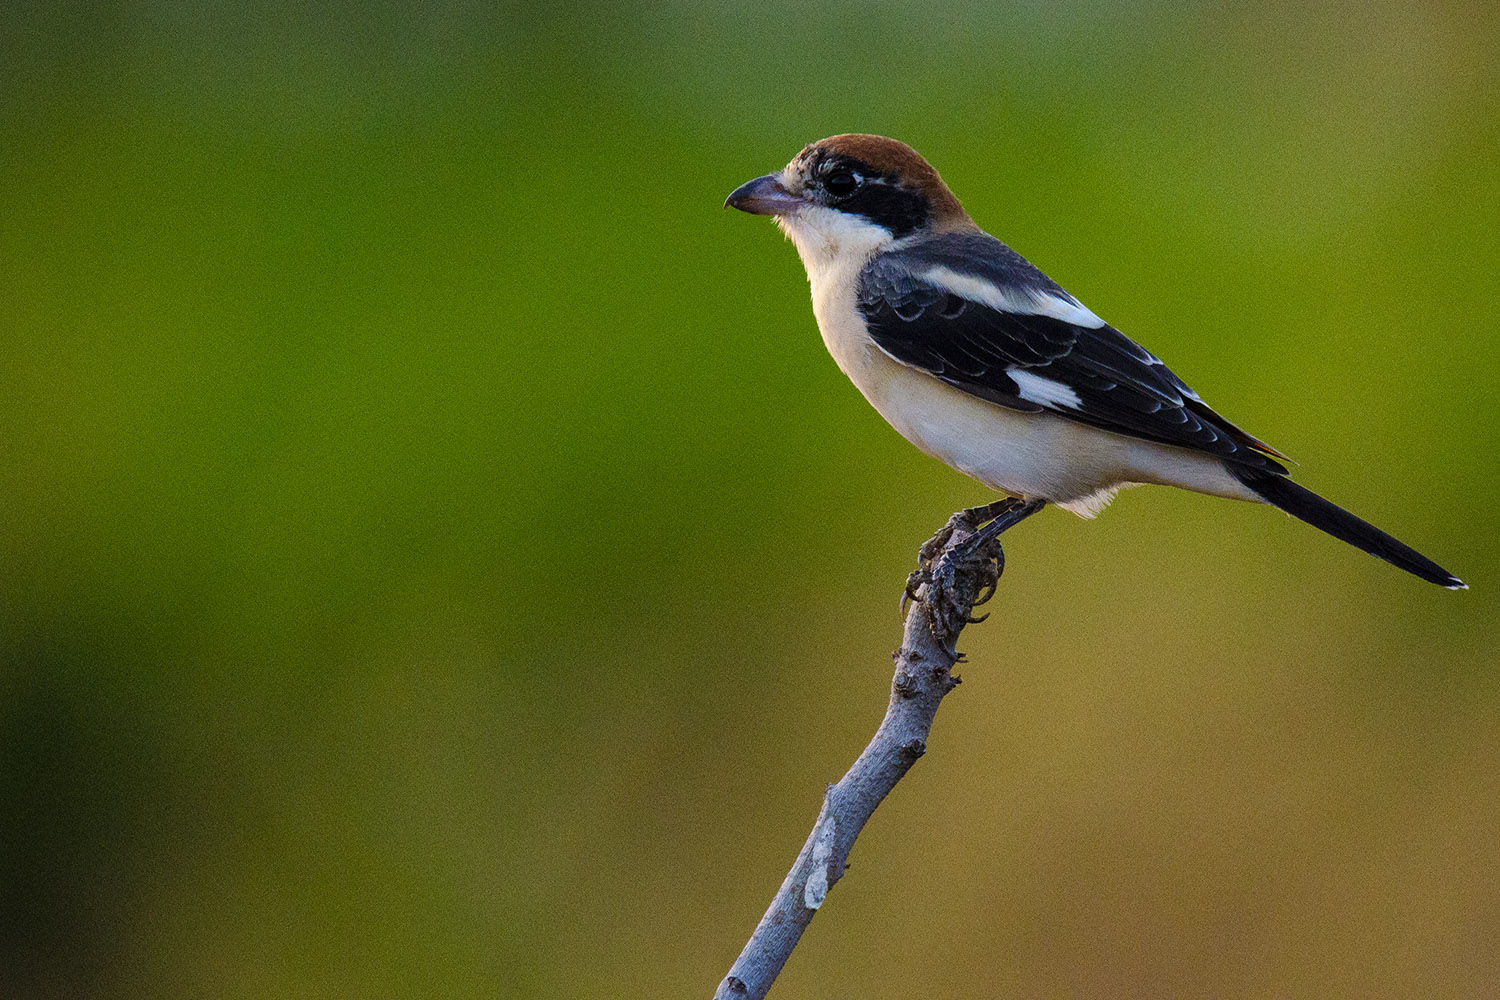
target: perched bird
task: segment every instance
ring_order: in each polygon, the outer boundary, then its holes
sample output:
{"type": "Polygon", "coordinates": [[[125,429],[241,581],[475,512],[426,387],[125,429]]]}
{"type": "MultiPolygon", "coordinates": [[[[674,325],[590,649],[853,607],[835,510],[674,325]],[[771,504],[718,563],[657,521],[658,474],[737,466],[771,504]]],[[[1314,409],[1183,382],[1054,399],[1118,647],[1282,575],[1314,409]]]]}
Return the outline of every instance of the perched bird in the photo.
{"type": "Polygon", "coordinates": [[[1289,479],[1280,453],[1219,415],[1157,358],[1096,315],[1011,248],[979,229],[925,158],[904,143],[875,135],[846,134],[809,144],[783,170],[749,181],[730,194],[725,205],[756,215],[770,215],[796,246],[811,283],[813,310],[825,344],[839,366],[887,421],[918,448],[1008,496],[986,509],[990,537],[1049,503],[1091,518],[1125,485],[1162,484],[1239,500],[1265,502],[1419,577],[1450,589],[1466,587],[1459,579],[1403,543],[1289,479]]]}

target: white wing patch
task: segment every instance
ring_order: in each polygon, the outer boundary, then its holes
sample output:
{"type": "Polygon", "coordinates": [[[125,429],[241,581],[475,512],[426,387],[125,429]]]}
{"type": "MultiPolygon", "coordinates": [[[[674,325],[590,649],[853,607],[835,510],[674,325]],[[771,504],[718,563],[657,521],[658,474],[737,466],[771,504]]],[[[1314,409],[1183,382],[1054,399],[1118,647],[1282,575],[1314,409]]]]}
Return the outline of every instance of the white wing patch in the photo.
{"type": "Polygon", "coordinates": [[[1030,402],[1053,409],[1064,407],[1077,410],[1082,407],[1081,399],[1073,388],[1061,382],[1040,376],[1032,372],[1018,368],[1010,368],[1005,371],[1018,387],[1020,397],[1030,402]]]}
{"type": "Polygon", "coordinates": [[[1023,315],[1038,315],[1056,319],[1084,328],[1103,328],[1106,324],[1100,317],[1070,297],[1065,298],[1051,293],[1003,288],[985,279],[962,274],[942,265],[935,265],[919,273],[920,278],[961,297],[977,302],[999,311],[1023,315]]]}

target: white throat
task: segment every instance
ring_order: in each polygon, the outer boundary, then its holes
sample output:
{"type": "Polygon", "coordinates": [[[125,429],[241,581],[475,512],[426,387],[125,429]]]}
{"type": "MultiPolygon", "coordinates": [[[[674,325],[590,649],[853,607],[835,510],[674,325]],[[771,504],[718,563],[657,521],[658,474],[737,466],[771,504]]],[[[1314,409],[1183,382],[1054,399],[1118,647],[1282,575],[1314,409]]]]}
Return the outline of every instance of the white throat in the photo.
{"type": "Polygon", "coordinates": [[[807,205],[793,214],[776,217],[776,222],[796,246],[811,282],[816,286],[835,272],[842,272],[851,268],[857,273],[875,254],[891,246],[895,241],[890,231],[862,217],[817,205],[807,205]]]}

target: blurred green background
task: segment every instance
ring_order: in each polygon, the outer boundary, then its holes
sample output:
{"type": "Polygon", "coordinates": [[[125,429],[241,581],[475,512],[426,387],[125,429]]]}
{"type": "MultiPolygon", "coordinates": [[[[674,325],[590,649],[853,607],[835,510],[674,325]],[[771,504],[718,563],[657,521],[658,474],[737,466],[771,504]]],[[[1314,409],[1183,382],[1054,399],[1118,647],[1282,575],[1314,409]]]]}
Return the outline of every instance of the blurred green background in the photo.
{"type": "Polygon", "coordinates": [[[1457,595],[1423,584],[1268,509],[1151,489],[1128,492],[1096,523],[1051,511],[1008,536],[1009,569],[990,621],[965,635],[966,683],[939,715],[930,753],[876,816],[777,989],[780,996],[1493,996],[1500,992],[1500,490],[1496,233],[1500,226],[1500,36],[1494,4],[790,4],[611,5],[10,3],[0,15],[0,895],[0,996],[708,996],[739,950],[812,823],[822,790],[864,746],[886,703],[898,592],[920,541],[985,490],[917,453],[879,420],[823,352],[797,256],[768,223],[722,210],[725,193],[828,133],[872,130],[906,139],[932,158],[978,220],[1157,353],[1226,414],[1303,462],[1299,478],[1428,552],[1475,587],[1457,595]]]}

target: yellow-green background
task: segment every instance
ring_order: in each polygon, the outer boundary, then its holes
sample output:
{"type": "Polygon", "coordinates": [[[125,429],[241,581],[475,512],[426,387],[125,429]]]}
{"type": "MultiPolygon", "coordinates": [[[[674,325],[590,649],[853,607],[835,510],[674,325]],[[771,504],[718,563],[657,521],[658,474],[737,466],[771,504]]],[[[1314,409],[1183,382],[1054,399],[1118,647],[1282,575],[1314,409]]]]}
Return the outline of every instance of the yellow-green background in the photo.
{"type": "Polygon", "coordinates": [[[780,984],[779,996],[1493,996],[1500,992],[1500,354],[1495,323],[1500,222],[1500,36],[1493,4],[762,3],[644,5],[17,3],[0,14],[0,831],[0,995],[22,997],[707,996],[739,950],[808,830],[822,790],[863,746],[885,705],[898,592],[919,541],[984,490],[915,452],[871,411],[822,350],[797,256],[768,223],[722,210],[723,195],[826,133],[892,133],[930,155],[977,219],[1175,367],[1217,407],[1303,462],[1299,477],[1431,554],[1475,586],[1458,595],[1425,585],[1268,509],[1143,488],[1091,524],[1051,511],[1008,536],[1009,569],[991,621],[965,634],[965,684],[940,713],[929,754],[877,814],[780,984]]]}

